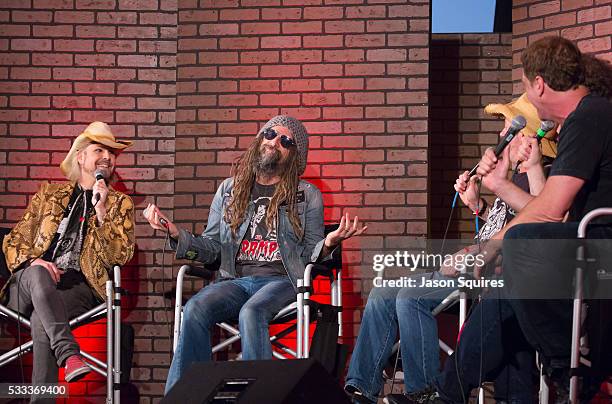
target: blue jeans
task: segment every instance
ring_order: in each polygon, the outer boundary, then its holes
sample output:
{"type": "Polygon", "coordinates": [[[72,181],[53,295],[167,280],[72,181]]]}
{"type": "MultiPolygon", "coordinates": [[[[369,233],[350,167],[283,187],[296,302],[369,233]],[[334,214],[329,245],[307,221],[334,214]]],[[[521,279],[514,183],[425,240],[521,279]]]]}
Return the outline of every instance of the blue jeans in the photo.
{"type": "Polygon", "coordinates": [[[178,345],[171,364],[165,389],[165,394],[169,391],[192,363],[212,360],[211,329],[216,323],[238,319],[242,345],[242,356],[244,360],[272,359],[272,354],[268,326],[271,319],[284,307],[295,299],[296,294],[288,277],[274,276],[250,277],[223,280],[205,287],[190,299],[185,306],[178,345]]]}
{"type": "MultiPolygon", "coordinates": [[[[373,288],[369,296],[364,312],[356,345],[352,355],[345,385],[355,387],[371,400],[375,401],[383,385],[382,372],[391,354],[392,347],[396,341],[399,333],[406,392],[414,392],[426,388],[438,373],[440,368],[437,323],[431,312],[446,297],[452,292],[455,288],[373,288]]],[[[416,281],[416,285],[420,285],[422,278],[444,279],[443,275],[436,272],[432,274],[420,274],[412,276],[416,281]]]]}

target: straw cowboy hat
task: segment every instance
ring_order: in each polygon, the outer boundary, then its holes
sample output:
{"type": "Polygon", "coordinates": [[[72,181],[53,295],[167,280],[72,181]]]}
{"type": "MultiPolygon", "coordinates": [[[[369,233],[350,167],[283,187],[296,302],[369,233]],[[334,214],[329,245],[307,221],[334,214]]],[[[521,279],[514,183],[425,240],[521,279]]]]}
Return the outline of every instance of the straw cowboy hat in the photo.
{"type": "MultiPolygon", "coordinates": [[[[487,114],[506,117],[504,118],[511,120],[518,115],[522,115],[526,120],[527,124],[523,130],[524,134],[531,137],[535,136],[537,131],[540,127],[541,122],[536,109],[529,101],[525,92],[520,97],[506,104],[489,104],[484,109],[487,114]]],[[[547,132],[545,136],[541,141],[541,147],[542,155],[554,158],[557,156],[557,145],[555,139],[557,135],[556,127],[547,132]]]]}
{"type": "Polygon", "coordinates": [[[76,157],[78,152],[92,143],[96,143],[104,145],[114,150],[117,154],[126,148],[133,144],[131,141],[123,140],[117,140],[111,130],[108,124],[97,121],[90,124],[74,141],[69,152],[60,165],[60,167],[65,176],[69,174],[73,161],[76,157]]]}

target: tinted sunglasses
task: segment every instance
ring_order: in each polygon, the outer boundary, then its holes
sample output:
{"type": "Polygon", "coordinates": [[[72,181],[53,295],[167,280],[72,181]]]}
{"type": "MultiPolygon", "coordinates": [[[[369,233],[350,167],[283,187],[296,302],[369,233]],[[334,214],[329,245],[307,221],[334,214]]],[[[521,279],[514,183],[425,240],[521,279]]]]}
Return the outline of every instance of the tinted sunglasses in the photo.
{"type": "MultiPolygon", "coordinates": [[[[280,142],[283,147],[287,149],[291,148],[292,147],[296,147],[296,144],[294,140],[290,138],[285,135],[280,135],[280,142]]],[[[278,134],[274,129],[268,128],[262,132],[263,137],[267,140],[272,140],[278,136],[278,134]]]]}

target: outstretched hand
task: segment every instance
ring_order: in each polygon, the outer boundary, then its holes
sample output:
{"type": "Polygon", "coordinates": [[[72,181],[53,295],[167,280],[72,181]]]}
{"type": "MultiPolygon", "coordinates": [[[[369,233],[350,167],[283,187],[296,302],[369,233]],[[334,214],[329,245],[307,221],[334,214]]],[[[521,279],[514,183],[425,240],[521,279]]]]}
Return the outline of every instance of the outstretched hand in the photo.
{"type": "Polygon", "coordinates": [[[329,233],[326,237],[325,242],[325,246],[329,248],[333,248],[343,241],[351,237],[360,235],[366,231],[367,226],[360,226],[359,220],[357,216],[355,216],[351,223],[348,211],[346,214],[342,216],[340,223],[337,229],[329,233]]]}

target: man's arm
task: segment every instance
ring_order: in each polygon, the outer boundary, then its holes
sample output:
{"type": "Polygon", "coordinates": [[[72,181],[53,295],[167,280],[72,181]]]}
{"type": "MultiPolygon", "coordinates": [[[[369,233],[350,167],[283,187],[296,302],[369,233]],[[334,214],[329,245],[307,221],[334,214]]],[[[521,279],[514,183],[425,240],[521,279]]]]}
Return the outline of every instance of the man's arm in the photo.
{"type": "Polygon", "coordinates": [[[101,225],[99,225],[97,215],[92,216],[89,223],[91,236],[93,237],[93,245],[98,247],[93,251],[97,251],[102,261],[106,267],[110,267],[114,265],[123,265],[132,258],[134,251],[135,244],[134,221],[134,206],[130,197],[123,194],[119,194],[114,204],[109,209],[101,225]]]}
{"type": "Polygon", "coordinates": [[[503,239],[506,231],[510,228],[516,225],[526,223],[551,222],[561,222],[568,211],[576,196],[586,181],[577,177],[562,175],[556,175],[549,177],[541,193],[525,206],[514,219],[510,222],[498,233],[492,238],[497,239],[503,239]]]}
{"type": "Polygon", "coordinates": [[[41,211],[43,204],[45,191],[48,184],[43,184],[40,189],[34,196],[25,210],[21,220],[17,223],[9,234],[4,239],[3,244],[3,248],[6,258],[8,269],[12,272],[17,271],[26,261],[39,258],[33,255],[33,250],[34,238],[39,232],[39,225],[43,218],[41,211]]]}

